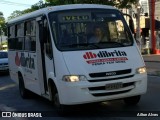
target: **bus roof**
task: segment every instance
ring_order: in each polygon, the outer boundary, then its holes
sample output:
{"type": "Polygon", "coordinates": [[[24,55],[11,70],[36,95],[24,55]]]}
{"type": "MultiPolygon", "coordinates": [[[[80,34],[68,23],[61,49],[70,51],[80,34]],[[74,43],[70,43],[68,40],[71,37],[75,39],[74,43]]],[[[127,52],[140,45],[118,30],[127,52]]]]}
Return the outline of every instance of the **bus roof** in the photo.
{"type": "Polygon", "coordinates": [[[39,16],[43,14],[46,14],[50,12],[59,11],[65,10],[80,9],[88,8],[90,9],[94,8],[103,9],[115,9],[114,7],[106,5],[92,4],[71,4],[69,5],[64,5],[54,6],[48,7],[34,11],[35,12],[28,13],[23,15],[10,20],[9,22],[8,20],[8,25],[11,24],[17,23],[17,22],[32,18],[39,16]]]}

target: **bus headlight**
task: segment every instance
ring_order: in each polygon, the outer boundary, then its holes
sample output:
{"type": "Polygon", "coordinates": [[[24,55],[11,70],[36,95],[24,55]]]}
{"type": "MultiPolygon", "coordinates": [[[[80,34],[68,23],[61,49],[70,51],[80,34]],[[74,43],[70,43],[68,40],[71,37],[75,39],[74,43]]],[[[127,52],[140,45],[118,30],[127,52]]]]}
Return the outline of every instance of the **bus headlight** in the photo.
{"type": "Polygon", "coordinates": [[[141,68],[137,68],[136,71],[137,74],[142,74],[147,72],[146,67],[139,67],[141,68]]]}
{"type": "Polygon", "coordinates": [[[87,80],[85,76],[81,75],[65,75],[67,76],[63,76],[63,81],[70,82],[74,82],[83,81],[87,80]]]}

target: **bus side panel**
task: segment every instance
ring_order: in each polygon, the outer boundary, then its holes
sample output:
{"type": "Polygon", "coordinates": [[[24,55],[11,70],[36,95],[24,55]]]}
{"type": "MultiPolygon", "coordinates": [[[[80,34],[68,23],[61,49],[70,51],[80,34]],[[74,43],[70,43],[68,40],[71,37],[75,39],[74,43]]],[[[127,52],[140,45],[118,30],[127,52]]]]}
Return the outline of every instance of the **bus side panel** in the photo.
{"type": "Polygon", "coordinates": [[[9,51],[8,54],[9,62],[9,66],[11,79],[12,79],[17,83],[19,83],[18,78],[18,72],[20,72],[22,74],[25,85],[25,88],[32,91],[33,92],[38,94],[42,93],[40,91],[40,85],[38,80],[37,65],[37,57],[36,53],[32,52],[15,51],[9,51]]]}
{"type": "Polygon", "coordinates": [[[31,91],[40,95],[40,86],[38,78],[37,65],[37,55],[35,51],[35,53],[33,52],[25,52],[21,53],[21,62],[22,62],[26,62],[24,64],[22,63],[21,64],[24,74],[23,77],[24,75],[24,80],[25,86],[28,90],[32,90],[31,91]]]}

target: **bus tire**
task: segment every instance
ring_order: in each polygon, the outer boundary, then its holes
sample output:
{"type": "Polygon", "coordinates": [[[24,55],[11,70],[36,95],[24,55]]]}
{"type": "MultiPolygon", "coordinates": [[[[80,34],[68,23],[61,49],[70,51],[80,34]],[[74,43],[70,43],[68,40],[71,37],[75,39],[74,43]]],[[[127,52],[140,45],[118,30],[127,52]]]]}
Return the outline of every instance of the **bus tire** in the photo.
{"type": "Polygon", "coordinates": [[[58,114],[63,116],[64,114],[65,116],[65,106],[60,103],[59,96],[58,92],[54,84],[52,84],[49,89],[51,96],[51,101],[55,107],[57,112],[58,112],[58,114]]]}
{"type": "Polygon", "coordinates": [[[138,104],[138,103],[140,100],[141,96],[139,94],[138,96],[128,97],[129,98],[124,98],[124,102],[126,105],[130,105],[130,106],[138,104]]]}
{"type": "Polygon", "coordinates": [[[59,115],[63,115],[62,116],[66,114],[65,107],[64,105],[60,104],[59,97],[58,93],[56,93],[54,97],[54,104],[59,115]]]}
{"type": "Polygon", "coordinates": [[[25,99],[29,98],[29,91],[25,88],[24,81],[22,75],[19,75],[19,91],[22,98],[25,99]]]}

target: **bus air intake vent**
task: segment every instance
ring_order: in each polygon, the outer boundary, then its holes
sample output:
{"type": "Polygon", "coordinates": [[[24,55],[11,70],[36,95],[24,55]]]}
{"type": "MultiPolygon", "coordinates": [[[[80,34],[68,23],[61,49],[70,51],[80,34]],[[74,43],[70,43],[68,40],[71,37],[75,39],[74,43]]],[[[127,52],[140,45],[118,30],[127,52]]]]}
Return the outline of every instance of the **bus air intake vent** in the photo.
{"type": "Polygon", "coordinates": [[[102,79],[90,80],[87,81],[91,82],[102,82],[107,81],[118,80],[130,78],[134,77],[134,75],[129,75],[127,76],[120,77],[112,78],[102,79]]]}
{"type": "Polygon", "coordinates": [[[90,73],[89,76],[93,78],[100,77],[105,77],[114,76],[127,74],[131,73],[131,69],[124,69],[126,70],[112,71],[106,72],[94,73],[90,73]]]}

